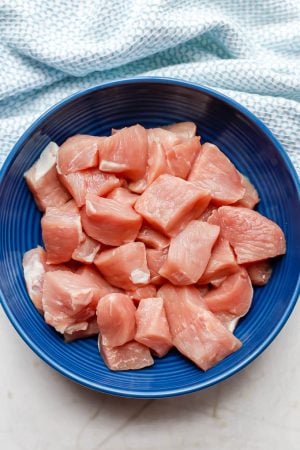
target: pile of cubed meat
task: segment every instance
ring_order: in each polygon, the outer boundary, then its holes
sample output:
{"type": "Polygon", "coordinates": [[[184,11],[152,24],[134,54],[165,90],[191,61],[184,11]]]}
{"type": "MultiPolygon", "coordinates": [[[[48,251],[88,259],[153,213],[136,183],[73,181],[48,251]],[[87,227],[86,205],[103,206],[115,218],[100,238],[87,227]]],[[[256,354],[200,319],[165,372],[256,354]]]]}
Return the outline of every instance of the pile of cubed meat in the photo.
{"type": "Polygon", "coordinates": [[[154,364],[154,357],[164,357],[173,347],[203,370],[207,370],[241,347],[242,343],[233,333],[239,319],[249,311],[253,296],[253,285],[266,285],[271,275],[270,258],[284,254],[286,249],[284,234],[278,225],[254,210],[259,200],[257,190],[217,146],[208,142],[201,144],[194,122],[185,122],[159,128],[145,129],[140,124],[113,131],[110,137],[77,135],[68,138],[59,148],[53,141],[49,143],[33,166],[25,174],[25,179],[38,207],[43,213],[41,224],[44,247],[39,246],[26,252],[23,259],[24,276],[29,296],[47,323],[64,336],[67,342],[96,335],[103,360],[111,370],[140,369],[154,364]]]}

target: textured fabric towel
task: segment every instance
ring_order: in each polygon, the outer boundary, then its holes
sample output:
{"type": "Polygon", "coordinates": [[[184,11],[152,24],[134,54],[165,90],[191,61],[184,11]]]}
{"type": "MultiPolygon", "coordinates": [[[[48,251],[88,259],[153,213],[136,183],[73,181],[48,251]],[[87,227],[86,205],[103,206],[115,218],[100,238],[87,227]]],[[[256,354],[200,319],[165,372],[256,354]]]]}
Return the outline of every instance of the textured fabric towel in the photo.
{"type": "Polygon", "coordinates": [[[169,76],[193,81],[211,87],[228,95],[247,107],[266,123],[285,147],[297,169],[300,173],[300,0],[72,0],[52,0],[48,2],[37,0],[0,0],[0,166],[20,135],[39,115],[56,102],[76,91],[108,80],[139,75],[152,75],[169,76]]]}

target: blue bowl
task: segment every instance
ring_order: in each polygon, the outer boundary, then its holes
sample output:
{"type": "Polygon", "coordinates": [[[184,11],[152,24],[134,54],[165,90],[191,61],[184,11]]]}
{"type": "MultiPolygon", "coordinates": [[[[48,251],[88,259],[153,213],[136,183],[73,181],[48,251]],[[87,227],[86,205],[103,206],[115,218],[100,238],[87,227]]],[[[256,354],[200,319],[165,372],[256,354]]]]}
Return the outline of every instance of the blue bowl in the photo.
{"type": "Polygon", "coordinates": [[[0,243],[1,297],[3,307],[8,317],[25,342],[46,362],[67,377],[90,388],[112,394],[136,397],[163,397],[183,394],[205,388],[221,381],[245,367],[268,346],[285,324],[297,300],[299,288],[300,219],[298,178],[292,165],[284,150],[268,129],[254,115],[232,100],[220,94],[194,84],[176,80],[159,78],[139,78],[108,83],[85,90],[62,101],[40,117],[23,135],[12,150],[1,171],[0,186],[1,209],[0,214],[0,243]],[[242,348],[205,373],[174,350],[164,358],[156,361],[154,366],[139,371],[113,372],[106,367],[98,353],[96,338],[65,344],[61,336],[45,323],[33,306],[27,294],[23,277],[21,261],[25,251],[42,243],[40,223],[41,217],[23,180],[23,173],[32,165],[48,142],[52,140],[60,144],[67,138],[77,133],[108,135],[112,127],[118,128],[138,122],[148,127],[188,120],[195,121],[203,141],[210,141],[218,145],[231,159],[240,171],[247,175],[258,189],[261,200],[258,210],[279,224],[284,231],[287,241],[287,254],[276,262],[271,280],[266,287],[255,289],[253,304],[250,311],[237,327],[236,336],[244,342],[242,348]]]}

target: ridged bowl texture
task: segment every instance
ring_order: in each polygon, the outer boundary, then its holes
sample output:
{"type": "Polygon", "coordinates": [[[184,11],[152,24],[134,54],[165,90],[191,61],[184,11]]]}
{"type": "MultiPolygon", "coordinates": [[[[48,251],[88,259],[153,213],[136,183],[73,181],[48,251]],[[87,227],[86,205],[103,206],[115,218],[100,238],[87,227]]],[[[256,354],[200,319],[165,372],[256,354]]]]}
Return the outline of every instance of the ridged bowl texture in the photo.
{"type": "Polygon", "coordinates": [[[292,165],[284,150],[268,129],[252,114],[234,101],[208,89],[183,81],[159,78],[140,78],[113,82],[91,88],[70,97],[56,105],[39,118],[23,135],[12,150],[1,171],[0,186],[0,281],[2,305],[8,317],[25,342],[46,362],[67,377],[90,388],[116,395],[138,397],[163,397],[187,393],[207,387],[223,380],[246,366],[266,348],[285,324],[297,300],[299,289],[300,219],[298,178],[292,165]],[[68,137],[78,133],[101,135],[109,135],[112,127],[117,128],[139,123],[148,128],[180,121],[194,121],[203,142],[208,141],[215,143],[227,154],[241,172],[248,176],[258,190],[261,201],[258,210],[281,226],[287,239],[287,254],[276,261],[271,281],[264,288],[256,288],[251,310],[240,322],[234,334],[243,342],[242,348],[205,373],[174,350],[151,367],[139,371],[113,372],[106,367],[99,355],[95,338],[65,344],[62,337],[46,324],[40,314],[36,311],[27,294],[22,273],[22,256],[25,251],[42,243],[40,221],[41,216],[23,179],[23,174],[34,162],[50,140],[60,144],[68,137]]]}

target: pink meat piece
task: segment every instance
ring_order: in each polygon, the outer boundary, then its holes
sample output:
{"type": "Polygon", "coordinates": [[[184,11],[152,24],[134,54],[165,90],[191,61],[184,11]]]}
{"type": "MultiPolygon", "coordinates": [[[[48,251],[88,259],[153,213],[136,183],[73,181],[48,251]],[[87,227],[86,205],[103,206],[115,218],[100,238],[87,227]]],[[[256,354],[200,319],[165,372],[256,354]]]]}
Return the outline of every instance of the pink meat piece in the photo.
{"type": "Polygon", "coordinates": [[[171,174],[186,179],[190,171],[196,156],[199,152],[201,147],[199,137],[192,136],[188,139],[186,133],[179,133],[180,136],[168,130],[160,128],[148,129],[148,156],[146,173],[143,178],[129,184],[129,187],[132,191],[140,194],[162,174],[171,174]]]}
{"type": "Polygon", "coordinates": [[[199,220],[206,222],[207,222],[209,218],[213,212],[215,210],[219,208],[211,203],[210,202],[208,206],[205,210],[200,216],[198,219],[199,220]]]}
{"type": "Polygon", "coordinates": [[[72,255],[72,258],[77,261],[84,263],[89,264],[93,263],[94,260],[96,255],[100,249],[100,243],[94,240],[88,236],[84,233],[84,239],[74,251],[72,255]]]}
{"type": "Polygon", "coordinates": [[[132,300],[127,295],[120,293],[110,293],[100,299],[97,308],[97,320],[100,334],[103,345],[113,347],[120,346],[134,339],[136,328],[136,324],[135,315],[136,309],[132,300]]]}
{"type": "Polygon", "coordinates": [[[172,347],[172,339],[169,328],[163,303],[163,299],[155,297],[156,298],[146,298],[141,300],[136,311],[136,318],[137,328],[135,336],[136,341],[150,348],[160,357],[165,356],[172,347]]]}
{"type": "Polygon", "coordinates": [[[96,268],[92,265],[84,265],[77,269],[76,273],[81,276],[85,283],[86,283],[94,289],[97,294],[97,297],[100,299],[107,294],[120,292],[120,290],[114,286],[110,284],[104,279],[96,268]]]}
{"type": "Polygon", "coordinates": [[[149,145],[148,156],[149,154],[148,160],[148,164],[146,178],[146,182],[143,190],[152,183],[156,179],[163,174],[169,173],[169,170],[167,164],[165,152],[163,147],[160,142],[152,141],[150,139],[149,145]]]}
{"type": "Polygon", "coordinates": [[[77,213],[79,213],[79,209],[76,204],[74,200],[72,199],[71,199],[63,205],[60,206],[60,210],[63,211],[77,213]]]}
{"type": "Polygon", "coordinates": [[[150,284],[148,284],[148,285],[136,288],[137,289],[126,291],[126,293],[130,298],[136,302],[138,302],[143,299],[146,298],[152,298],[156,296],[156,289],[154,285],[150,284]]]}
{"type": "MultiPolygon", "coordinates": [[[[209,283],[213,287],[218,287],[226,280],[227,276],[221,276],[223,277],[216,278],[212,278],[209,283]]],[[[237,268],[239,267],[237,264],[237,268]]],[[[200,284],[200,279],[199,282],[200,284]]]]}
{"type": "Polygon", "coordinates": [[[141,179],[144,175],[146,171],[148,152],[148,138],[146,130],[141,125],[136,125],[128,128],[124,128],[110,137],[107,138],[101,142],[99,153],[100,163],[99,167],[102,172],[113,172],[129,178],[131,180],[135,181],[141,179]]]}
{"type": "Polygon", "coordinates": [[[82,209],[81,214],[82,225],[87,235],[96,240],[104,244],[114,246],[118,246],[135,240],[142,224],[142,217],[134,211],[128,204],[122,204],[117,201],[105,198],[98,197],[92,194],[88,194],[86,198],[86,207],[82,209]]]}
{"type": "Polygon", "coordinates": [[[146,252],[147,264],[150,271],[150,281],[151,283],[156,285],[163,284],[164,280],[159,274],[159,271],[167,259],[168,252],[168,248],[162,249],[148,249],[147,247],[146,252]]]}
{"type": "Polygon", "coordinates": [[[234,315],[228,313],[220,312],[218,313],[214,313],[215,317],[217,317],[221,322],[229,331],[233,333],[237,326],[240,318],[234,315]]]}
{"type": "Polygon", "coordinates": [[[70,271],[60,270],[45,273],[44,277],[42,303],[44,312],[45,322],[54,327],[58,332],[62,333],[66,332],[71,333],[81,330],[86,330],[88,325],[87,320],[94,316],[97,304],[99,299],[98,290],[94,288],[79,275],[70,271]]]}
{"type": "Polygon", "coordinates": [[[23,257],[23,266],[24,276],[28,294],[34,305],[41,313],[43,311],[42,302],[42,292],[46,263],[46,253],[42,247],[38,246],[38,247],[30,250],[25,253],[23,257]]]}
{"type": "Polygon", "coordinates": [[[166,313],[172,337],[173,345],[185,356],[191,360],[204,371],[213,366],[230,354],[240,348],[241,343],[220,321],[213,313],[208,310],[199,291],[194,286],[176,287],[170,284],[166,284],[160,288],[157,295],[163,298],[166,313]]]}
{"type": "Polygon", "coordinates": [[[167,130],[163,128],[153,128],[147,130],[148,134],[148,139],[149,143],[153,143],[154,142],[161,145],[164,150],[165,151],[171,149],[176,145],[180,144],[185,140],[180,137],[179,137],[174,133],[169,130],[167,130]]]}
{"type": "Polygon", "coordinates": [[[170,237],[174,236],[185,227],[188,222],[193,219],[198,217],[206,208],[210,200],[210,196],[209,192],[199,189],[188,182],[180,178],[169,175],[162,175],[151,184],[139,198],[135,205],[135,210],[142,215],[145,220],[154,227],[170,237]]]}
{"type": "Polygon", "coordinates": [[[85,203],[88,194],[94,194],[98,196],[104,196],[114,189],[120,186],[121,182],[115,175],[101,172],[96,168],[84,170],[64,175],[60,175],[60,180],[73,197],[78,207],[82,207],[85,203]]]}
{"type": "Polygon", "coordinates": [[[139,343],[134,341],[130,342],[118,347],[112,347],[106,346],[101,343],[101,338],[99,334],[98,347],[99,345],[99,350],[104,361],[110,370],[118,371],[119,370],[136,370],[144,368],[153,365],[154,362],[149,349],[143,345],[139,343]]]}
{"type": "Polygon", "coordinates": [[[56,169],[56,159],[58,147],[54,142],[50,142],[42,152],[39,158],[27,172],[25,172],[24,177],[38,207],[41,211],[45,211],[47,207],[54,206],[58,207],[66,203],[71,197],[59,181],[56,169]]]}
{"type": "Polygon", "coordinates": [[[247,272],[253,285],[258,286],[263,286],[268,283],[269,280],[272,274],[272,267],[269,261],[268,260],[265,260],[261,261],[249,264],[246,267],[247,272]]]}
{"type": "Polygon", "coordinates": [[[193,136],[189,138],[178,135],[165,129],[157,128],[148,130],[149,148],[148,169],[147,167],[146,185],[148,186],[159,176],[163,174],[170,174],[181,178],[186,179],[190,171],[196,156],[199,152],[201,148],[200,142],[200,138],[193,136]]]}
{"type": "Polygon", "coordinates": [[[173,133],[177,136],[176,137],[182,140],[187,140],[192,138],[195,137],[196,133],[196,124],[192,122],[178,122],[180,123],[176,123],[162,127],[163,129],[173,133]]]}
{"type": "Polygon", "coordinates": [[[147,186],[147,182],[145,178],[142,178],[142,179],[132,182],[131,181],[128,185],[128,189],[131,190],[129,191],[137,195],[143,193],[147,186]]]}
{"type": "Polygon", "coordinates": [[[181,287],[166,283],[157,291],[157,296],[163,299],[166,313],[171,333],[173,337],[183,330],[198,317],[199,311],[201,312],[203,308],[208,309],[200,292],[195,286],[183,286],[181,287]]]}
{"type": "Polygon", "coordinates": [[[252,302],[253,292],[251,281],[246,270],[240,267],[239,271],[227,277],[219,287],[211,290],[205,295],[204,299],[207,306],[211,311],[217,313],[222,312],[231,314],[238,317],[244,316],[248,312],[252,302]]]}
{"type": "Polygon", "coordinates": [[[195,363],[201,369],[205,371],[214,366],[226,357],[240,348],[242,344],[240,340],[235,337],[212,313],[203,308],[201,313],[196,320],[180,333],[173,338],[173,344],[181,353],[195,363]]]}
{"type": "Polygon", "coordinates": [[[196,283],[204,272],[211,256],[212,249],[218,237],[220,230],[218,226],[211,225],[205,222],[194,220],[189,223],[184,230],[171,240],[167,259],[159,271],[159,274],[171,282],[176,285],[187,285],[196,283]]]}
{"type": "Polygon", "coordinates": [[[212,214],[208,220],[209,223],[220,225],[221,230],[220,234],[229,241],[236,255],[238,264],[244,264],[258,261],[284,254],[286,251],[286,243],[284,235],[280,227],[274,222],[257,212],[247,208],[239,207],[225,206],[220,208],[212,214]]]}
{"type": "Polygon", "coordinates": [[[129,189],[139,194],[143,193],[145,191],[146,187],[153,183],[160,175],[164,174],[169,173],[169,169],[167,165],[165,150],[165,145],[172,146],[181,142],[174,134],[160,128],[153,129],[147,129],[148,141],[148,155],[146,172],[143,178],[129,184],[129,189]]]}
{"type": "Polygon", "coordinates": [[[117,187],[119,188],[116,188],[107,195],[107,199],[112,199],[116,201],[118,201],[123,204],[127,204],[131,206],[133,206],[137,200],[138,196],[127,189],[122,187],[117,187]]]}
{"type": "Polygon", "coordinates": [[[161,175],[164,174],[169,173],[169,169],[167,163],[165,151],[160,141],[156,139],[152,139],[151,131],[154,131],[149,129],[148,136],[148,155],[146,172],[143,178],[134,182],[129,183],[129,189],[133,192],[140,194],[144,192],[147,186],[148,186],[161,175]]]}
{"type": "Polygon", "coordinates": [[[211,282],[215,280],[221,279],[238,270],[238,267],[234,253],[229,243],[226,239],[219,237],[214,246],[212,252],[211,256],[204,272],[199,281],[200,284],[206,284],[211,282]]]}
{"type": "Polygon", "coordinates": [[[76,340],[87,338],[98,335],[99,333],[99,329],[96,317],[89,319],[87,323],[87,328],[84,330],[75,331],[71,333],[69,332],[64,332],[64,338],[65,342],[72,342],[76,340]]]}
{"type": "Polygon", "coordinates": [[[170,239],[165,236],[157,231],[146,225],[143,225],[140,230],[136,239],[142,242],[148,247],[156,249],[163,249],[169,246],[170,240],[170,239]]]}
{"type": "Polygon", "coordinates": [[[200,152],[201,146],[199,137],[194,137],[192,138],[173,146],[171,149],[166,149],[165,151],[167,167],[169,168],[168,173],[181,178],[187,179],[192,167],[196,157],[200,152]]]}
{"type": "Polygon", "coordinates": [[[226,156],[214,144],[206,143],[202,146],[201,151],[195,161],[188,179],[203,189],[210,191],[211,193],[212,202],[218,205],[235,203],[243,197],[245,193],[245,188],[243,185],[240,175],[234,166],[226,156]]]}
{"type": "Polygon", "coordinates": [[[259,196],[255,188],[246,176],[240,174],[243,186],[244,186],[245,190],[243,197],[234,205],[248,208],[253,209],[259,202],[259,196]]]}
{"type": "Polygon", "coordinates": [[[72,211],[65,211],[64,209],[53,207],[48,207],[41,221],[42,235],[47,254],[47,264],[57,264],[69,261],[72,257],[73,252],[79,245],[84,238],[81,225],[80,214],[72,211]]]}
{"type": "Polygon", "coordinates": [[[60,174],[66,174],[98,166],[99,162],[99,157],[98,153],[100,142],[106,138],[94,136],[78,134],[69,138],[60,146],[57,157],[57,169],[60,174]]]}
{"type": "Polygon", "coordinates": [[[115,286],[128,290],[133,290],[137,287],[149,284],[150,278],[150,273],[147,265],[145,244],[138,242],[133,242],[120,246],[117,248],[103,251],[97,255],[94,262],[96,266],[109,283],[115,286]]]}

